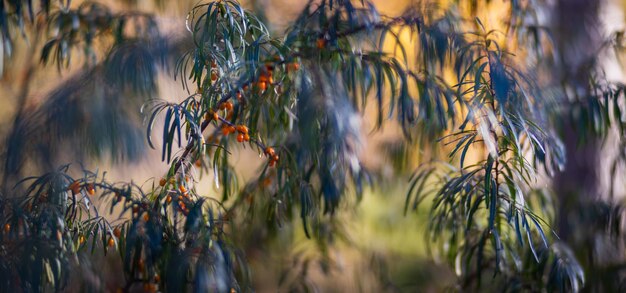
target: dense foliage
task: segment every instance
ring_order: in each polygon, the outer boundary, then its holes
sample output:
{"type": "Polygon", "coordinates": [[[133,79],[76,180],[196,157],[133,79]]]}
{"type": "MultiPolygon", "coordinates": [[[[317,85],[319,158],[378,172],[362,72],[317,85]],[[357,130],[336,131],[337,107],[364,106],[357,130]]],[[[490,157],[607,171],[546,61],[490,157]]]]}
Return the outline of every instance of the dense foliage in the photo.
{"type": "MultiPolygon", "coordinates": [[[[246,258],[236,239],[263,214],[271,230],[291,221],[300,223],[307,236],[314,239],[322,251],[343,231],[336,215],[359,199],[363,190],[386,177],[365,167],[359,156],[363,140],[362,113],[368,113],[378,132],[386,123],[400,126],[404,148],[425,151],[416,170],[397,170],[398,174],[411,173],[404,212],[415,210],[426,200],[432,201],[429,237],[434,252],[443,257],[458,274],[458,289],[486,287],[499,290],[580,291],[585,285],[585,264],[567,242],[559,240],[557,228],[558,203],[546,183],[568,163],[561,133],[574,124],[582,141],[624,137],[623,107],[625,87],[605,80],[600,67],[588,62],[589,81],[544,79],[558,68],[562,50],[543,23],[533,16],[548,3],[509,1],[506,25],[500,30],[487,28],[475,14],[491,1],[471,1],[469,17],[460,16],[465,4],[452,4],[447,7],[413,6],[397,17],[382,16],[369,1],[311,0],[283,34],[271,33],[262,20],[233,0],[200,3],[188,13],[185,37],[162,35],[154,15],[132,12],[116,13],[102,4],[86,2],[75,7],[63,1],[0,0],[0,17],[3,58],[10,59],[15,42],[27,40],[44,65],[55,64],[61,72],[79,57],[84,69],[49,95],[36,111],[26,111],[26,94],[20,97],[20,109],[6,142],[3,188],[0,203],[0,270],[2,291],[44,291],[70,288],[105,290],[89,273],[106,254],[119,255],[124,278],[121,290],[227,292],[252,290],[246,258]],[[106,173],[90,172],[69,164],[59,168],[61,153],[70,149],[82,160],[108,155],[118,160],[133,159],[145,151],[143,141],[161,151],[161,159],[171,165],[161,177],[145,183],[107,181],[106,173]],[[156,99],[158,70],[170,71],[189,95],[173,102],[156,99]],[[256,178],[241,183],[232,162],[244,149],[258,153],[256,178]],[[209,176],[221,194],[208,194],[194,186],[201,176],[209,176]],[[21,179],[31,168],[46,174],[21,179]],[[93,48],[96,43],[109,48],[103,53],[93,48]],[[145,129],[136,127],[143,117],[145,129]]],[[[620,247],[621,206],[612,202],[602,203],[590,218],[615,247],[620,247]]],[[[604,51],[622,46],[620,33],[599,49],[604,51]]],[[[416,151],[399,154],[395,159],[405,161],[416,151]]],[[[618,157],[612,169],[617,172],[622,161],[618,157]]],[[[306,290],[303,282],[292,290],[306,290]]]]}

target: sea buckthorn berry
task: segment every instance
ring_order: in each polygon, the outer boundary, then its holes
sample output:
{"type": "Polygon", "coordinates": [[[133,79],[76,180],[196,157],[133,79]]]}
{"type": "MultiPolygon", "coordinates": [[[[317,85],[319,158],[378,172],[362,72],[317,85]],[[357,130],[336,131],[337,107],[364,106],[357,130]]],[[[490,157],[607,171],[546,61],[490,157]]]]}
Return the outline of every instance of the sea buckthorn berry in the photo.
{"type": "Polygon", "coordinates": [[[237,141],[241,143],[242,142],[244,141],[244,134],[240,134],[242,133],[238,134],[236,140],[237,138],[237,141]]]}
{"type": "Polygon", "coordinates": [[[230,111],[231,110],[233,109],[233,104],[229,101],[225,102],[224,105],[225,109],[230,111]]]}
{"type": "Polygon", "coordinates": [[[211,79],[212,81],[216,81],[218,77],[217,73],[213,72],[211,74],[211,79]]]}
{"type": "Polygon", "coordinates": [[[300,67],[300,64],[296,62],[294,62],[289,65],[291,65],[291,69],[295,70],[293,71],[298,71],[300,67]]]}
{"type": "Polygon", "coordinates": [[[166,185],[167,181],[165,178],[161,178],[159,182],[159,185],[162,187],[166,185]]]}
{"type": "Polygon", "coordinates": [[[235,127],[233,126],[228,126],[229,133],[235,133],[236,131],[235,127]]]}
{"type": "Polygon", "coordinates": [[[166,203],[168,204],[171,203],[172,199],[171,195],[167,195],[166,199],[166,203]]]}
{"type": "Polygon", "coordinates": [[[224,110],[226,107],[225,103],[221,103],[218,105],[218,109],[220,110],[224,110]]]}
{"type": "Polygon", "coordinates": [[[77,180],[70,184],[71,185],[67,188],[72,191],[73,195],[80,193],[80,184],[77,180]]]}
{"type": "Polygon", "coordinates": [[[121,231],[117,226],[113,231],[113,235],[118,238],[121,236],[121,231]]]}
{"type": "Polygon", "coordinates": [[[187,192],[187,190],[185,186],[184,185],[180,185],[179,188],[179,189],[183,194],[187,192]]]}
{"type": "Polygon", "coordinates": [[[149,222],[150,217],[148,213],[146,213],[148,212],[144,213],[143,218],[143,220],[147,222],[148,220],[149,222]]]}
{"type": "Polygon", "coordinates": [[[259,77],[258,81],[261,82],[267,82],[268,80],[268,76],[265,74],[261,74],[259,77]]]}
{"type": "Polygon", "coordinates": [[[225,125],[222,129],[222,134],[225,136],[227,136],[230,132],[228,127],[226,126],[225,125]]]}
{"type": "Polygon", "coordinates": [[[95,193],[95,189],[93,184],[88,184],[87,187],[87,191],[89,195],[94,195],[95,193]]]}
{"type": "Polygon", "coordinates": [[[155,283],[159,283],[160,281],[160,277],[157,273],[156,275],[155,273],[154,280],[155,283]]]}
{"type": "Polygon", "coordinates": [[[271,157],[272,156],[275,154],[275,150],[271,147],[267,147],[265,150],[265,154],[266,154],[271,157]]]}
{"type": "Polygon", "coordinates": [[[213,68],[217,67],[217,63],[213,60],[211,62],[211,67],[213,68]]]}
{"type": "Polygon", "coordinates": [[[267,83],[264,81],[262,81],[257,84],[259,89],[263,92],[264,91],[267,89],[267,83]]]}
{"type": "Polygon", "coordinates": [[[242,100],[242,96],[241,92],[237,92],[236,95],[237,100],[241,101],[242,100]]]}
{"type": "Polygon", "coordinates": [[[279,160],[279,156],[276,154],[275,153],[272,157],[273,162],[274,161],[278,161],[279,160]]]}
{"type": "Polygon", "coordinates": [[[80,235],[78,239],[79,240],[79,244],[81,244],[85,243],[85,237],[82,235],[80,235]]]}
{"type": "Polygon", "coordinates": [[[212,118],[214,121],[218,121],[219,120],[219,116],[218,113],[214,112],[213,111],[212,118]]]}
{"type": "Polygon", "coordinates": [[[111,236],[108,240],[108,246],[110,247],[114,247],[115,245],[115,241],[111,236]]]}
{"type": "Polygon", "coordinates": [[[245,141],[249,141],[250,139],[249,133],[248,135],[247,133],[243,135],[244,142],[245,141]]]}
{"type": "Polygon", "coordinates": [[[243,86],[242,89],[243,91],[247,91],[248,89],[248,85],[247,84],[243,86]]]}
{"type": "Polygon", "coordinates": [[[272,160],[270,160],[269,163],[269,167],[274,167],[276,163],[276,161],[272,160]]]}
{"type": "Polygon", "coordinates": [[[195,165],[196,167],[200,167],[202,166],[202,162],[199,158],[198,160],[196,160],[195,165]]]}
{"type": "Polygon", "coordinates": [[[7,223],[4,225],[4,229],[5,233],[11,232],[10,231],[11,229],[11,225],[8,223],[7,223]]]}
{"type": "Polygon", "coordinates": [[[326,45],[326,40],[324,38],[320,38],[316,41],[316,45],[318,49],[323,49],[326,45]]]}
{"type": "Polygon", "coordinates": [[[249,131],[248,127],[244,125],[239,125],[235,128],[238,129],[236,130],[244,134],[247,134],[249,131]]]}

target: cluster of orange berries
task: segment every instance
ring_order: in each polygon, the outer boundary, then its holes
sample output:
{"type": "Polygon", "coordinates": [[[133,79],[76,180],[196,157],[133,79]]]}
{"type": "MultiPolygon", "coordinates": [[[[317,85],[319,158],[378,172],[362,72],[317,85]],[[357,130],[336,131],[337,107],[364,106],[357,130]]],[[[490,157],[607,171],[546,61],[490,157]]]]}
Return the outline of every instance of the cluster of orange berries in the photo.
{"type": "Polygon", "coordinates": [[[271,84],[270,85],[274,83],[273,76],[273,66],[271,65],[266,65],[266,70],[262,72],[261,73],[257,81],[257,86],[260,91],[263,92],[267,89],[268,84],[271,84]]]}
{"type": "Polygon", "coordinates": [[[225,101],[227,102],[220,103],[220,105],[218,107],[219,110],[223,110],[232,111],[233,109],[233,104],[229,101],[225,101]]]}
{"type": "Polygon", "coordinates": [[[270,158],[269,165],[271,167],[275,166],[275,165],[279,159],[278,153],[277,155],[275,151],[272,147],[267,147],[264,153],[270,158]]]}
{"type": "MultiPolygon", "coordinates": [[[[178,186],[179,191],[181,192],[182,196],[179,196],[178,200],[178,204],[180,211],[184,213],[183,214],[187,215],[189,211],[184,201],[184,198],[189,198],[189,194],[188,190],[185,186],[185,185],[182,184],[178,186]]],[[[173,200],[172,196],[168,194],[165,199],[166,203],[170,204],[173,200]]],[[[159,183],[160,186],[163,187],[167,184],[167,180],[164,178],[162,178],[159,183]]],[[[175,184],[176,180],[172,178],[170,181],[171,184],[175,184]]],[[[187,182],[189,179],[187,176],[185,179],[187,182]]]]}
{"type": "MultiPolygon", "coordinates": [[[[78,194],[83,186],[81,186],[80,182],[77,180],[73,182],[68,186],[68,190],[72,191],[73,196],[74,195],[78,194]]],[[[90,183],[84,186],[85,189],[89,195],[94,195],[95,193],[95,189],[94,184],[90,183]]]]}
{"type": "Polygon", "coordinates": [[[250,139],[248,127],[241,125],[234,126],[232,125],[224,124],[222,127],[222,133],[225,137],[226,136],[232,133],[238,133],[237,138],[236,138],[238,142],[245,142],[250,141],[250,139]]]}

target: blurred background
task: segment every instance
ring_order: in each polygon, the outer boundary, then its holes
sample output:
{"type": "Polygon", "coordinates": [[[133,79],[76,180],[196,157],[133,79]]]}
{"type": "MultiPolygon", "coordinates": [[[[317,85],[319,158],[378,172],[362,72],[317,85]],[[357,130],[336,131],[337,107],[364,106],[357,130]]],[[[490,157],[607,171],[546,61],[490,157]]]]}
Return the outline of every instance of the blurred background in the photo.
{"type": "MultiPolygon", "coordinates": [[[[416,213],[404,213],[404,207],[409,175],[398,170],[414,170],[424,157],[435,156],[402,148],[400,127],[390,123],[374,132],[373,109],[367,109],[362,116],[365,144],[361,157],[368,168],[385,178],[385,183],[366,190],[360,202],[346,207],[338,216],[344,224],[342,233],[332,243],[322,244],[305,237],[301,223],[287,223],[275,231],[252,227],[236,236],[251,263],[253,283],[258,292],[279,292],[317,288],[323,292],[439,292],[455,286],[455,273],[429,245],[427,229],[430,207],[427,199],[416,213]],[[393,160],[394,154],[412,151],[412,161],[393,160]]],[[[156,79],[157,91],[146,91],[138,95],[125,92],[123,87],[105,87],[97,86],[110,81],[105,76],[120,74],[121,68],[90,69],[85,66],[88,55],[75,54],[64,69],[44,65],[37,52],[31,50],[37,39],[14,42],[12,59],[4,59],[2,66],[5,73],[0,83],[0,132],[3,137],[14,137],[22,152],[18,161],[6,163],[5,170],[17,168],[12,176],[31,174],[41,166],[56,166],[63,163],[83,164],[86,169],[106,171],[110,179],[146,183],[167,173],[168,164],[162,161],[159,147],[155,150],[147,146],[145,133],[146,117],[141,108],[145,96],[177,102],[188,96],[179,79],[174,81],[172,65],[159,67],[156,79]],[[19,127],[18,113],[36,113],[45,119],[30,121],[19,127]],[[44,123],[33,140],[25,139],[34,135],[28,123],[44,123]],[[63,125],[72,125],[72,129],[58,129],[50,121],[63,125]],[[117,105],[115,110],[104,109],[111,104],[117,105]],[[116,98],[124,103],[108,103],[116,98]]],[[[185,16],[198,1],[135,0],[131,1],[100,0],[114,12],[137,11],[155,14],[161,34],[175,40],[185,34],[185,16]]],[[[241,2],[268,22],[269,29],[280,34],[306,4],[300,0],[258,0],[241,2]]],[[[624,28],[626,1],[606,0],[598,9],[601,30],[607,33],[624,28]]],[[[374,0],[381,14],[392,16],[401,14],[410,5],[459,6],[461,14],[470,8],[451,0],[432,1],[374,0]]],[[[487,28],[502,29],[508,1],[486,1],[478,16],[487,28]]],[[[250,163],[258,153],[242,150],[233,154],[239,178],[242,182],[256,174],[258,166],[250,163]]],[[[607,62],[600,61],[609,79],[623,82],[622,65],[613,58],[606,58],[607,62]]],[[[614,184],[607,167],[597,170],[600,188],[623,190],[624,184],[620,179],[614,184]]],[[[194,184],[207,196],[216,196],[219,192],[208,174],[194,184]]],[[[186,46],[182,41],[166,48],[152,47],[145,50],[157,50],[155,54],[172,55],[186,46]]],[[[93,53],[98,56],[109,50],[106,43],[95,42],[93,53]]],[[[607,154],[596,159],[609,162],[611,155],[607,154]]],[[[411,39],[405,38],[405,46],[411,51],[411,39]]],[[[75,1],[71,5],[77,7],[85,1],[75,1]]],[[[137,62],[136,66],[150,66],[145,62],[137,62]]],[[[538,17],[549,17],[549,10],[538,17]]],[[[261,223],[264,215],[257,215],[261,223]]]]}

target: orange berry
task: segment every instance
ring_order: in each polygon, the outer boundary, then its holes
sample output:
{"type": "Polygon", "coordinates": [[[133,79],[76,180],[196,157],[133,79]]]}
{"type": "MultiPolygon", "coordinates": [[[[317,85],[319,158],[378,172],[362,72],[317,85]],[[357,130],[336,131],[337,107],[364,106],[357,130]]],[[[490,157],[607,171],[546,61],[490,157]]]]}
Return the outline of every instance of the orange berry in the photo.
{"type": "Polygon", "coordinates": [[[214,112],[212,116],[213,120],[217,121],[219,120],[219,116],[218,113],[214,112]]]}
{"type": "Polygon", "coordinates": [[[237,138],[237,141],[241,143],[242,142],[244,141],[244,135],[240,133],[239,135],[238,133],[236,140],[237,138]]]}
{"type": "Polygon", "coordinates": [[[244,134],[247,134],[249,131],[248,127],[247,127],[244,125],[241,125],[237,126],[237,131],[238,131],[244,134]]]}
{"type": "Polygon", "coordinates": [[[157,274],[155,274],[154,278],[154,282],[159,283],[160,281],[160,276],[157,274]]]}
{"type": "Polygon", "coordinates": [[[165,178],[161,178],[159,182],[159,185],[162,187],[166,185],[167,181],[165,178]]]}
{"type": "Polygon", "coordinates": [[[81,244],[85,243],[85,237],[82,235],[80,235],[78,239],[79,240],[79,244],[81,244]]]}
{"type": "Polygon", "coordinates": [[[264,81],[262,81],[257,84],[259,88],[261,91],[265,91],[267,88],[267,83],[264,81]]]}
{"type": "Polygon", "coordinates": [[[324,48],[326,44],[326,40],[322,38],[320,38],[316,41],[316,45],[318,49],[322,49],[324,48]]]}
{"type": "Polygon", "coordinates": [[[236,94],[236,98],[239,102],[240,101],[242,100],[242,96],[241,92],[237,92],[236,94]]]}
{"type": "Polygon", "coordinates": [[[272,157],[273,162],[274,161],[278,161],[279,160],[279,156],[276,154],[275,153],[272,157]]]}
{"type": "Polygon", "coordinates": [[[235,127],[233,126],[228,126],[229,133],[235,133],[236,131],[235,127]]]}
{"type": "Polygon", "coordinates": [[[108,240],[108,246],[110,247],[114,247],[115,245],[115,241],[111,236],[108,240]]]}
{"type": "Polygon", "coordinates": [[[242,89],[243,91],[247,91],[248,89],[248,85],[247,84],[243,86],[242,89]]]}
{"type": "Polygon", "coordinates": [[[80,193],[80,185],[79,181],[75,180],[77,181],[75,181],[69,185],[68,189],[72,191],[73,195],[80,193]]]}
{"type": "Polygon", "coordinates": [[[147,222],[148,220],[149,222],[150,217],[148,213],[146,213],[148,212],[144,213],[143,218],[143,220],[147,222]]]}
{"type": "Polygon", "coordinates": [[[169,203],[167,204],[171,203],[172,199],[173,198],[169,195],[167,195],[166,199],[166,203],[169,203]]]}
{"type": "Polygon", "coordinates": [[[213,60],[211,62],[211,67],[213,68],[217,67],[217,63],[213,60]]]}
{"type": "Polygon", "coordinates": [[[268,80],[268,76],[265,74],[261,74],[259,77],[258,81],[261,82],[267,82],[268,80]]]}
{"type": "Polygon", "coordinates": [[[4,226],[4,230],[6,233],[10,232],[11,228],[11,225],[8,223],[7,222],[4,226]]]}
{"type": "Polygon", "coordinates": [[[225,136],[227,136],[230,132],[228,127],[226,126],[225,125],[222,129],[222,134],[225,136]]]}
{"type": "Polygon", "coordinates": [[[245,141],[250,141],[250,138],[249,133],[248,135],[247,133],[243,135],[244,142],[245,141]]]}
{"type": "Polygon", "coordinates": [[[230,111],[231,110],[233,109],[233,104],[229,101],[228,101],[224,103],[225,105],[224,104],[225,109],[230,111]]]}
{"type": "Polygon", "coordinates": [[[276,163],[276,161],[272,160],[270,160],[269,163],[269,167],[274,167],[276,163]]]}
{"type": "Polygon", "coordinates": [[[184,185],[180,185],[179,188],[179,189],[182,193],[186,193],[187,191],[186,187],[184,185]]]}
{"type": "Polygon", "coordinates": [[[93,184],[88,184],[87,189],[88,194],[90,195],[94,195],[95,193],[95,189],[93,184]]]}
{"type": "Polygon", "coordinates": [[[121,236],[121,231],[117,226],[113,231],[113,235],[118,238],[121,236]]]}
{"type": "Polygon", "coordinates": [[[294,71],[295,71],[299,70],[300,64],[296,62],[295,62],[291,64],[294,71]]]}
{"type": "Polygon", "coordinates": [[[271,147],[267,147],[265,150],[265,154],[267,154],[269,156],[273,156],[275,154],[275,150],[271,147]]]}
{"type": "Polygon", "coordinates": [[[202,166],[202,162],[199,158],[198,160],[196,160],[195,165],[196,167],[200,167],[202,166]]]}
{"type": "Polygon", "coordinates": [[[212,72],[211,75],[211,79],[212,81],[216,81],[218,77],[216,73],[214,72],[212,72]]]}

